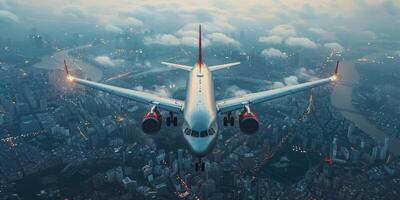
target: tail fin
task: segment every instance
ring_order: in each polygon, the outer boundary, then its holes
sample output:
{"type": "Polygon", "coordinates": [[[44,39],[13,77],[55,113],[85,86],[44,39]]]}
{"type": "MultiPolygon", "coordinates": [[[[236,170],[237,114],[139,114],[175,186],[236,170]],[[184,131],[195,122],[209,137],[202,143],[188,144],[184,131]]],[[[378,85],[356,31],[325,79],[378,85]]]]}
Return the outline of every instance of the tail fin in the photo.
{"type": "Polygon", "coordinates": [[[69,75],[69,72],[67,64],[65,58],[64,61],[64,69],[67,75],[69,75]]]}
{"type": "Polygon", "coordinates": [[[338,73],[339,64],[339,60],[337,60],[336,66],[334,71],[334,75],[337,75],[338,73]]]}
{"type": "Polygon", "coordinates": [[[202,61],[202,35],[201,28],[201,24],[199,24],[199,39],[198,43],[199,41],[198,45],[199,43],[198,52],[198,64],[202,65],[200,64],[204,63],[202,61]]]}

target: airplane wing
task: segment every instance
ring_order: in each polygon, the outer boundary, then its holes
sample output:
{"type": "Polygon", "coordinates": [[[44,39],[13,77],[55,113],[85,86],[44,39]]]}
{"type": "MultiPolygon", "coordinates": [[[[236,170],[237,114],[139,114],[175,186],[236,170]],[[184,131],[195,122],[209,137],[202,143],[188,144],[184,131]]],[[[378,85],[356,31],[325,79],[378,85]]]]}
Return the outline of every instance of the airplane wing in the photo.
{"type": "Polygon", "coordinates": [[[145,104],[156,105],[158,108],[177,113],[179,113],[183,111],[184,102],[180,100],[164,97],[158,95],[145,92],[128,89],[114,86],[104,84],[86,80],[77,78],[69,74],[68,68],[66,64],[65,59],[64,62],[65,71],[67,74],[67,79],[72,82],[91,88],[105,92],[111,94],[125,98],[145,104]]]}
{"type": "Polygon", "coordinates": [[[177,68],[182,69],[187,71],[191,71],[192,67],[190,66],[178,64],[166,62],[162,62],[160,63],[168,66],[177,68]]]}
{"type": "Polygon", "coordinates": [[[221,100],[216,102],[218,111],[218,113],[224,113],[229,112],[243,108],[246,105],[256,104],[259,103],[275,99],[299,92],[316,87],[324,85],[336,80],[337,78],[338,66],[339,62],[337,62],[335,70],[334,75],[328,78],[318,80],[281,88],[265,91],[254,93],[244,95],[227,99],[221,100]]]}
{"type": "Polygon", "coordinates": [[[208,66],[208,67],[210,71],[215,71],[220,69],[227,68],[237,65],[241,64],[239,63],[241,62],[233,62],[235,63],[221,64],[222,65],[208,66]]]}

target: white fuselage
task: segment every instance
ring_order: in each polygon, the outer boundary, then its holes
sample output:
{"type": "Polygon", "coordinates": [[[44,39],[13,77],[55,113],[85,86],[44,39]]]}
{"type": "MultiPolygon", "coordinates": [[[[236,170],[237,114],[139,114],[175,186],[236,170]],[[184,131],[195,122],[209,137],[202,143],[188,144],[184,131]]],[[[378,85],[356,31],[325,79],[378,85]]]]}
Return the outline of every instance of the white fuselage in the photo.
{"type": "Polygon", "coordinates": [[[200,157],[205,156],[213,147],[218,133],[217,116],[217,112],[214,93],[214,89],[212,75],[206,65],[204,64],[196,64],[191,71],[187,83],[187,94],[184,109],[184,122],[182,131],[186,142],[187,142],[193,154],[200,157]]]}

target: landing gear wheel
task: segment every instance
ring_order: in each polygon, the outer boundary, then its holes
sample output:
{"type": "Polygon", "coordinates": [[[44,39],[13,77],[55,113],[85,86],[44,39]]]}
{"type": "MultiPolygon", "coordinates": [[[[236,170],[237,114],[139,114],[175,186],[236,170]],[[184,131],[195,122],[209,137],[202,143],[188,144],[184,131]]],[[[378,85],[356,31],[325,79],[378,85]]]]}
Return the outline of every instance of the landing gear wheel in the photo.
{"type": "Polygon", "coordinates": [[[177,117],[173,117],[173,125],[176,127],[178,125],[178,121],[177,117]]]}
{"type": "Polygon", "coordinates": [[[171,124],[171,119],[172,118],[168,117],[166,119],[166,125],[169,127],[171,124]]]}
{"type": "Polygon", "coordinates": [[[230,117],[230,125],[233,126],[234,126],[234,121],[235,123],[234,118],[235,117],[230,117]]]}
{"type": "Polygon", "coordinates": [[[228,121],[227,117],[224,117],[223,120],[223,125],[226,126],[227,126],[228,122],[228,121]]]}
{"type": "Polygon", "coordinates": [[[196,162],[195,165],[195,171],[198,172],[199,170],[199,163],[196,162]]]}

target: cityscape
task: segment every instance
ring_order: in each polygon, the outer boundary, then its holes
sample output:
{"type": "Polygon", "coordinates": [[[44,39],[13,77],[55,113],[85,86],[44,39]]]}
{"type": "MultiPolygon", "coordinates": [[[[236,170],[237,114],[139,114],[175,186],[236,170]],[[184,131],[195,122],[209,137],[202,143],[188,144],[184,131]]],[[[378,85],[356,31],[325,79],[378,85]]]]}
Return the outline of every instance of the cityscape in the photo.
{"type": "MultiPolygon", "coordinates": [[[[335,37],[322,29],[303,29],[301,25],[289,22],[282,24],[263,25],[262,31],[256,28],[235,26],[213,21],[189,8],[170,25],[156,25],[154,19],[147,21],[139,15],[153,16],[151,9],[172,18],[168,10],[156,9],[148,5],[139,5],[138,16],[130,15],[129,25],[122,22],[103,26],[89,23],[92,18],[69,7],[64,9],[60,18],[50,18],[56,22],[39,20],[29,24],[29,20],[46,14],[25,13],[26,2],[0,1],[0,69],[0,199],[8,200],[31,199],[117,199],[252,200],[287,199],[305,200],[330,199],[400,199],[400,70],[400,43],[397,35],[390,37],[392,33],[370,37],[372,31],[359,37],[349,33],[343,38],[338,32],[335,37]],[[204,30],[204,61],[209,65],[240,61],[240,66],[219,71],[214,73],[216,99],[221,99],[269,89],[274,89],[327,77],[332,74],[336,61],[340,61],[339,82],[253,106],[260,121],[260,129],[256,134],[248,135],[241,132],[237,124],[239,112],[233,114],[236,122],[233,127],[223,127],[221,119],[216,147],[204,159],[205,171],[196,171],[194,166],[197,159],[186,147],[181,127],[167,126],[164,119],[160,133],[153,135],[144,134],[141,128],[143,117],[150,107],[143,104],[77,85],[68,81],[64,72],[63,60],[67,61],[74,76],[121,87],[154,93],[162,96],[185,99],[187,72],[161,65],[161,60],[193,66],[197,58],[197,38],[192,36],[200,22],[204,30]],[[68,27],[51,32],[51,24],[56,24],[71,14],[74,20],[82,19],[82,24],[65,21],[68,27]],[[315,38],[307,35],[315,32],[322,36],[315,38]],[[22,30],[21,25],[30,24],[22,30]]],[[[400,16],[400,5],[394,1],[384,1],[393,7],[391,17],[400,16]]],[[[182,123],[182,116],[178,116],[178,124],[182,123]]],[[[169,116],[168,112],[162,111],[162,116],[169,116]]],[[[127,17],[122,10],[119,17],[127,17]]],[[[110,3],[110,10],[117,5],[110,3]]],[[[32,9],[41,9],[29,4],[32,9]]]]}

